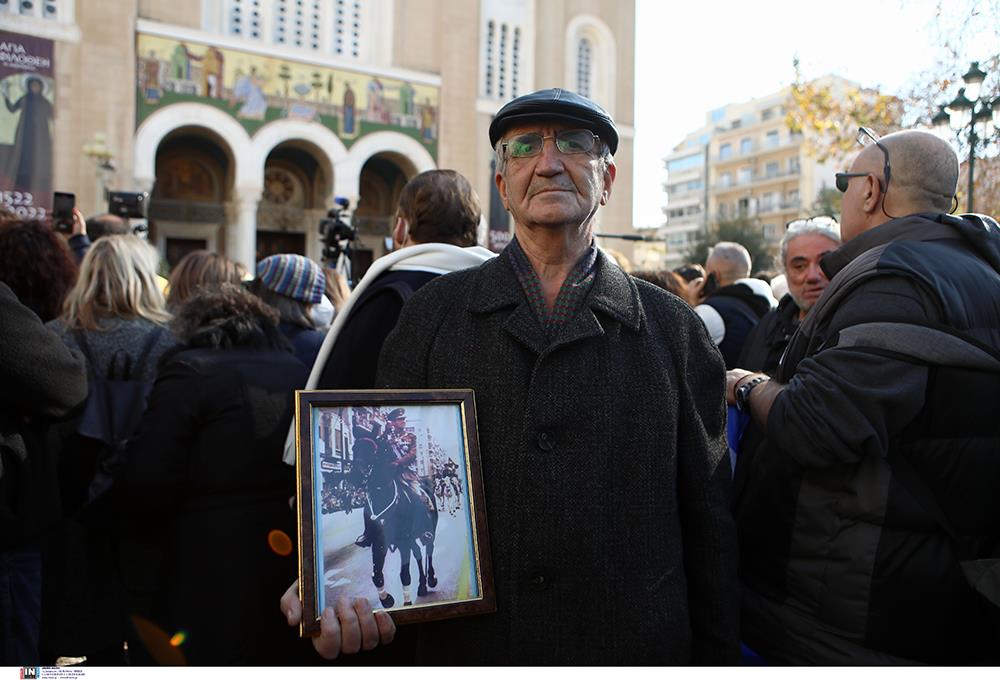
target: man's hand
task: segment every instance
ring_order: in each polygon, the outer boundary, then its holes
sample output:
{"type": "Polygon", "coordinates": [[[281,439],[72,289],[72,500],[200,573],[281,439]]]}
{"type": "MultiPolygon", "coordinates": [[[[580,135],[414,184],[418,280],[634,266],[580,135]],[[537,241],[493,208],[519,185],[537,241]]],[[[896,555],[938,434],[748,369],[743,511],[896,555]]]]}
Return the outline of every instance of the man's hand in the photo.
{"type": "MultiPolygon", "coordinates": [[[[326,607],[321,618],[321,634],[313,639],[313,646],[323,658],[331,660],[336,658],[341,654],[355,654],[362,650],[372,650],[380,644],[389,644],[395,636],[395,625],[390,615],[384,611],[373,612],[368,601],[363,598],[356,598],[352,601],[347,598],[340,598],[334,607],[326,607]]],[[[301,624],[302,608],[298,592],[298,581],[295,581],[281,598],[281,609],[291,627],[301,624]]]]}
{"type": "Polygon", "coordinates": [[[79,208],[73,208],[73,222],[71,236],[81,235],[86,233],[86,224],[84,216],[79,208]]]}
{"type": "Polygon", "coordinates": [[[736,390],[746,377],[753,375],[755,373],[742,369],[737,368],[727,371],[726,377],[726,400],[729,405],[736,405],[735,394],[736,390]]]}

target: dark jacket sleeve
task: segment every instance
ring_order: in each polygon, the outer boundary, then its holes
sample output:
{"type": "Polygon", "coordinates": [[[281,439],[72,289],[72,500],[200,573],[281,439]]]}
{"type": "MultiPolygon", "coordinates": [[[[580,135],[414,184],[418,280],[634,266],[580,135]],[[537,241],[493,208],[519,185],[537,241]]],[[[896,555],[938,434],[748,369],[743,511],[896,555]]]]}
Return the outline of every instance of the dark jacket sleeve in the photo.
{"type": "Polygon", "coordinates": [[[68,240],[68,245],[72,251],[77,264],[81,263],[84,257],[92,245],[91,241],[86,233],[72,235],[68,240]]]}
{"type": "Polygon", "coordinates": [[[678,495],[693,642],[693,663],[701,665],[719,665],[736,664],[739,660],[739,590],[737,570],[738,557],[735,524],[730,511],[731,471],[726,438],[725,368],[721,355],[702,324],[692,314],[688,325],[687,342],[678,374],[684,382],[679,388],[678,459],[678,495]]]}
{"type": "Polygon", "coordinates": [[[816,467],[855,462],[866,456],[886,456],[891,436],[899,433],[922,409],[928,376],[928,367],[882,351],[859,347],[841,348],[833,344],[839,331],[856,324],[874,321],[918,322],[922,325],[939,320],[935,304],[907,279],[886,277],[862,285],[833,315],[825,337],[830,346],[803,360],[786,387],[777,397],[768,416],[767,436],[800,464],[816,467]]]}
{"type": "Polygon", "coordinates": [[[403,302],[399,295],[392,290],[383,290],[368,299],[354,312],[342,330],[322,372],[317,388],[322,389],[370,389],[375,387],[375,379],[379,356],[385,341],[397,322],[403,302]]]}
{"type": "Polygon", "coordinates": [[[0,386],[0,400],[4,412],[24,416],[63,419],[87,398],[86,362],[80,354],[68,348],[57,335],[45,327],[37,315],[19,302],[8,286],[0,283],[0,386]]]}

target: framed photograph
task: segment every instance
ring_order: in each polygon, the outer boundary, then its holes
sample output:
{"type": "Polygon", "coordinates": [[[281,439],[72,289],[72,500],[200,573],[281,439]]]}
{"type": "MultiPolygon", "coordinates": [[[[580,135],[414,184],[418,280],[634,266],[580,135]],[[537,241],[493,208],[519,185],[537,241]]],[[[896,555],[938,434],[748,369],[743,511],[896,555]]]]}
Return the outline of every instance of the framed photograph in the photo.
{"type": "Polygon", "coordinates": [[[321,612],[342,596],[367,598],[374,609],[386,609],[397,624],[493,612],[495,605],[473,394],[472,390],[404,391],[344,391],[316,390],[296,392],[296,446],[297,450],[300,590],[303,606],[302,636],[319,635],[321,612]]]}

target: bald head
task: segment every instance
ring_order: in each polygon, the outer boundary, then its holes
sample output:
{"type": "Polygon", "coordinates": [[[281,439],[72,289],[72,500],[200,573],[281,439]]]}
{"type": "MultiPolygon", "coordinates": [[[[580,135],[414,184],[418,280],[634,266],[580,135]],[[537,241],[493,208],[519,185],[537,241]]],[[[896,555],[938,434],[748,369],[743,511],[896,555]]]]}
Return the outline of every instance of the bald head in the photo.
{"type": "MultiPolygon", "coordinates": [[[[951,209],[953,197],[956,193],[959,171],[958,157],[949,143],[929,132],[916,130],[895,132],[880,139],[881,143],[888,149],[891,167],[889,199],[894,206],[893,214],[910,214],[918,212],[947,212],[951,209]]],[[[863,151],[863,155],[870,155],[881,164],[883,154],[876,146],[872,145],[863,151]]]]}
{"type": "Polygon", "coordinates": [[[749,253],[745,247],[738,243],[732,242],[719,242],[711,250],[704,266],[709,273],[715,273],[721,285],[730,285],[739,279],[749,277],[752,265],[749,253]]]}

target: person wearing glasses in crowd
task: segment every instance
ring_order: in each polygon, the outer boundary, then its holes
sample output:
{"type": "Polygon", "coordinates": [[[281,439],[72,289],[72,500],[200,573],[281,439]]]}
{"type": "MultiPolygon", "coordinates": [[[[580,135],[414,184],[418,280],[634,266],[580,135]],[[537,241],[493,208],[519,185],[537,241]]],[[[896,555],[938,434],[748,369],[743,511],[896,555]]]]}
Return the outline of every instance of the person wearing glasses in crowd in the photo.
{"type": "Polygon", "coordinates": [[[961,563],[974,570],[1000,546],[1000,424],[996,410],[1000,374],[1000,227],[988,216],[950,215],[959,173],[957,155],[946,142],[925,131],[900,131],[880,140],[864,127],[858,139],[865,144],[847,172],[837,174],[837,187],[844,193],[841,221],[842,247],[822,258],[821,265],[831,282],[793,337],[775,379],[738,369],[727,374],[727,399],[749,413],[768,438],[738,479],[735,506],[740,535],[744,641],[771,662],[802,664],[900,664],[920,662],[946,665],[996,663],[1000,649],[986,599],[966,580],[961,563]]]}
{"type": "MultiPolygon", "coordinates": [[[[476,267],[438,277],[418,290],[405,306],[382,351],[376,383],[385,388],[471,388],[475,391],[497,605],[495,614],[423,624],[418,631],[417,662],[427,664],[724,664],[738,661],[735,529],[729,509],[730,470],[725,439],[724,364],[700,320],[684,302],[649,283],[631,278],[594,245],[595,216],[610,199],[617,170],[613,158],[620,138],[613,119],[593,101],[563,89],[546,89],[516,98],[499,109],[488,132],[496,154],[496,186],[515,223],[515,236],[501,255],[476,267]]],[[[327,655],[368,642],[378,632],[368,618],[344,611],[350,629],[339,626],[339,617],[324,617],[318,648],[327,655]]]]}
{"type": "Polygon", "coordinates": [[[736,365],[747,370],[760,371],[773,376],[788,342],[801,321],[818,300],[830,281],[820,266],[821,258],[841,245],[839,224],[831,216],[818,216],[790,221],[780,244],[780,255],[782,268],[789,291],[780,301],[777,308],[767,313],[748,335],[736,365]]]}

